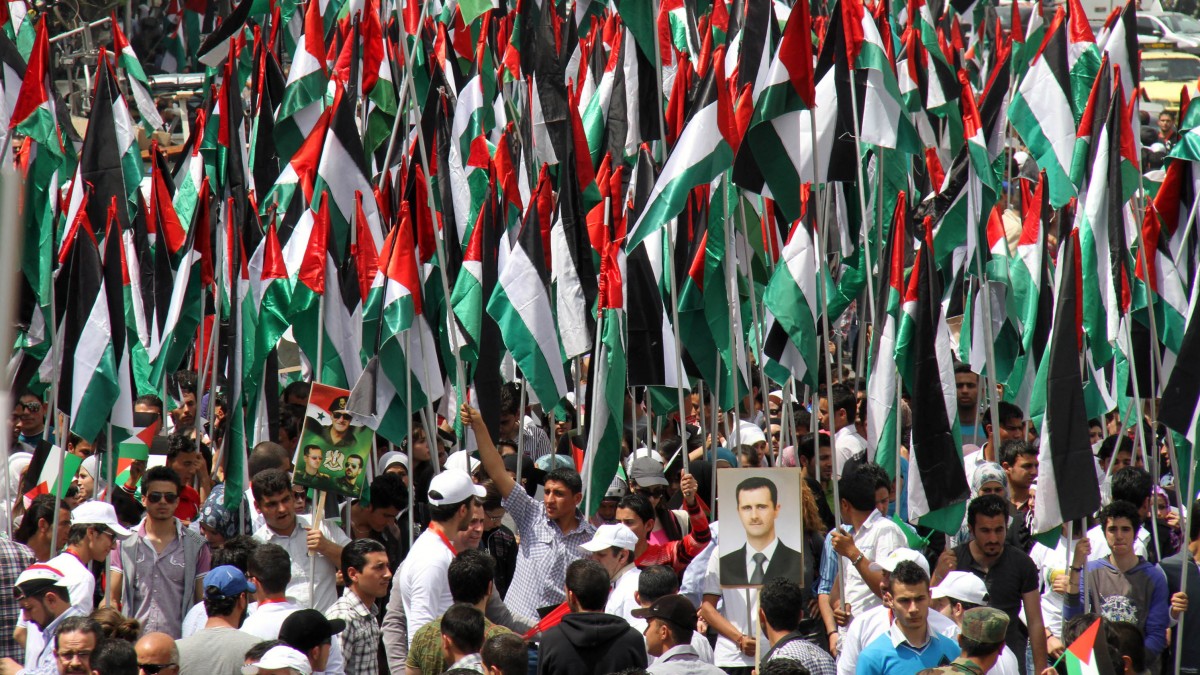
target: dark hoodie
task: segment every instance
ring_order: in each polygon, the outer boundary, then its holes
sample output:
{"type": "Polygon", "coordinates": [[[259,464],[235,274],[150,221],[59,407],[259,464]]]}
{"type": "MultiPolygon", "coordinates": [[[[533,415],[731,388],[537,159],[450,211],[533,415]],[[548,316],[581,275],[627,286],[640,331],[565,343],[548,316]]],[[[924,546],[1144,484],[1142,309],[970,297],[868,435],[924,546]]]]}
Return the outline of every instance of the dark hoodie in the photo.
{"type": "Polygon", "coordinates": [[[539,647],[538,675],[596,675],[615,672],[632,667],[647,668],[647,660],[644,638],[621,617],[601,612],[573,612],[564,617],[560,624],[545,632],[539,647]]]}

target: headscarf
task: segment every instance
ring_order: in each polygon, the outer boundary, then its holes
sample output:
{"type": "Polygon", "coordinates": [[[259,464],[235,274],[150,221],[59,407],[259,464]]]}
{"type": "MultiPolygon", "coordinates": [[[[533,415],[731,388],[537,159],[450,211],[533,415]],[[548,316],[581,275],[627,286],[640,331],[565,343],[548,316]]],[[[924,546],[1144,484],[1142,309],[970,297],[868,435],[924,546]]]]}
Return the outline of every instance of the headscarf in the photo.
{"type": "MultiPolygon", "coordinates": [[[[224,503],[225,487],[223,483],[215,486],[202,506],[196,518],[198,522],[211,528],[228,539],[238,535],[238,512],[226,509],[224,503]]],[[[248,534],[253,532],[248,509],[239,509],[245,513],[243,531],[248,534]]]]}
{"type": "Polygon", "coordinates": [[[94,455],[85,459],[80,465],[80,469],[86,471],[94,480],[93,499],[99,499],[104,495],[107,489],[107,485],[100,469],[98,456],[94,455]]]}
{"type": "Polygon", "coordinates": [[[780,452],[779,467],[794,467],[798,466],[798,462],[795,448],[792,444],[783,448],[780,452]]]}
{"type": "Polygon", "coordinates": [[[410,470],[410,464],[408,456],[404,452],[396,451],[391,451],[384,454],[379,461],[376,467],[376,476],[383,475],[389,467],[395,464],[400,464],[404,466],[406,470],[410,470]]]}
{"type": "Polygon", "coordinates": [[[993,482],[997,482],[1001,484],[1007,497],[1009,488],[1007,475],[1003,469],[999,464],[992,462],[985,462],[977,467],[974,472],[971,479],[971,497],[974,498],[978,496],[980,491],[985,484],[993,482]]]}
{"type": "Polygon", "coordinates": [[[10,494],[15,496],[20,487],[22,474],[29,466],[32,460],[32,454],[28,452],[15,452],[9,455],[8,466],[8,475],[10,494]]]}

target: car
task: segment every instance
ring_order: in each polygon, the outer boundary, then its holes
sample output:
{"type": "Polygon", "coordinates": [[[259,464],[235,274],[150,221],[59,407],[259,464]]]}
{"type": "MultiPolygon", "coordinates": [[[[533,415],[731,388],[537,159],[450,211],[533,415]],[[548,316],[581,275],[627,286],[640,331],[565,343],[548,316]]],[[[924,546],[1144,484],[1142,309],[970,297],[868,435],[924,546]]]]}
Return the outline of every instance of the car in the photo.
{"type": "Polygon", "coordinates": [[[1160,13],[1138,13],[1137,18],[1137,30],[1139,43],[1143,44],[1161,42],[1169,43],[1181,48],[1190,49],[1200,48],[1200,20],[1185,14],[1174,12],[1164,12],[1160,13]]]}
{"type": "Polygon", "coordinates": [[[1200,78],[1200,56],[1176,51],[1160,50],[1143,51],[1141,58],[1141,84],[1145,97],[1149,101],[1163,106],[1163,109],[1174,110],[1178,108],[1182,87],[1187,86],[1192,97],[1198,95],[1197,82],[1200,78]]]}

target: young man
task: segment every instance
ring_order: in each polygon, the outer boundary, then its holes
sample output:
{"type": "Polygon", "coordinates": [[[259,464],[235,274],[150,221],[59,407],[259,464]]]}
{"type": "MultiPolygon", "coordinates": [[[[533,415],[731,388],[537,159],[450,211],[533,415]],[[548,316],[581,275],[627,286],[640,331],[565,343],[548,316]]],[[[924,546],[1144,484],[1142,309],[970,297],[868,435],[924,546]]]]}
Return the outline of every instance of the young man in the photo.
{"type": "Polygon", "coordinates": [[[165,464],[178,474],[182,485],[174,516],[189,524],[196,516],[200,508],[213,486],[212,478],[209,474],[204,456],[194,439],[185,432],[177,432],[168,436],[168,452],[165,464]],[[198,482],[199,490],[192,486],[194,482],[198,482]]]}
{"type": "MultiPolygon", "coordinates": [[[[639,575],[636,599],[639,607],[644,608],[650,607],[661,598],[680,593],[680,580],[675,572],[662,564],[645,568],[639,575]]],[[[712,664],[714,660],[712,647],[704,634],[695,631],[690,645],[701,661],[712,664]]],[[[633,629],[644,635],[647,624],[646,620],[632,615],[627,621],[633,629]]],[[[656,659],[648,653],[648,663],[653,664],[656,659]]]]}
{"type": "MultiPolygon", "coordinates": [[[[1112,502],[1124,501],[1134,505],[1137,510],[1142,527],[1136,528],[1133,553],[1156,563],[1153,549],[1152,534],[1145,524],[1149,519],[1152,491],[1154,483],[1150,474],[1143,469],[1131,466],[1127,466],[1112,473],[1110,477],[1110,490],[1112,502]]],[[[1088,531],[1087,536],[1091,546],[1091,554],[1089,560],[1095,561],[1107,557],[1111,552],[1108,546],[1104,527],[1099,523],[1088,531]]]]}
{"type": "Polygon", "coordinates": [[[600,564],[592,560],[576,560],[567,567],[564,590],[570,610],[560,623],[543,634],[539,650],[538,675],[596,675],[615,672],[631,667],[646,668],[646,646],[643,638],[622,618],[603,612],[609,590],[608,575],[600,564]]]}
{"type": "MultiPolygon", "coordinates": [[[[1160,564],[1167,579],[1169,593],[1173,596],[1181,591],[1183,582],[1190,588],[1195,589],[1200,588],[1200,499],[1191,505],[1191,515],[1188,520],[1189,536],[1187,545],[1178,553],[1164,560],[1160,564]],[[1185,572],[1188,576],[1185,583],[1183,577],[1185,572]]],[[[1182,618],[1181,624],[1175,628],[1173,637],[1170,642],[1176,649],[1183,649],[1182,663],[1200,664],[1200,602],[1189,604],[1182,618]]]]}
{"type": "Polygon", "coordinates": [[[912,673],[919,669],[933,667],[959,656],[960,648],[953,641],[931,629],[928,619],[930,598],[929,589],[929,577],[922,568],[915,563],[906,561],[898,564],[890,577],[888,589],[892,599],[891,609],[896,620],[887,633],[879,637],[862,651],[857,661],[857,672],[863,675],[899,675],[912,673]]]}
{"type": "Polygon", "coordinates": [[[278,627],[278,639],[286,645],[305,655],[314,673],[329,673],[342,672],[340,662],[341,656],[336,638],[347,627],[343,621],[328,619],[317,610],[309,609],[299,609],[288,615],[278,627]],[[335,665],[335,655],[338,660],[335,665]]]}
{"type": "MultiPolygon", "coordinates": [[[[447,578],[454,604],[470,604],[483,612],[486,607],[493,588],[494,562],[488,554],[479,550],[465,550],[451,563],[447,573],[447,578]]],[[[396,651],[395,646],[385,643],[388,652],[389,668],[397,675],[405,672],[409,675],[438,675],[446,670],[441,638],[441,616],[423,627],[413,635],[411,645],[407,653],[407,667],[402,659],[392,658],[396,651]]],[[[513,635],[508,629],[493,623],[485,618],[484,637],[488,639],[503,635],[513,635]]],[[[528,668],[528,654],[523,652],[523,666],[528,668]]]]}
{"type": "Polygon", "coordinates": [[[307,658],[299,651],[289,646],[281,645],[270,649],[260,658],[245,666],[242,670],[242,675],[312,675],[312,668],[307,658]]]}
{"type": "Polygon", "coordinates": [[[246,578],[242,571],[230,565],[215,567],[205,576],[204,605],[208,618],[204,628],[193,635],[178,641],[180,675],[238,675],[244,662],[244,655],[249,648],[261,641],[257,636],[238,630],[244,620],[249,603],[248,594],[255,592],[255,587],[246,578]]]}
{"type": "Polygon", "coordinates": [[[60,572],[46,564],[38,563],[29,567],[18,576],[13,593],[23,613],[40,631],[44,641],[40,650],[29,655],[23,667],[12,658],[0,659],[0,672],[4,675],[57,675],[58,667],[54,652],[55,638],[63,622],[72,617],[82,617],[81,612],[71,605],[64,579],[60,572]]]}
{"type": "Polygon", "coordinates": [[[71,598],[71,604],[85,614],[90,614],[94,607],[95,578],[90,567],[93,562],[103,562],[111,553],[118,540],[124,540],[133,535],[132,531],[119,525],[113,505],[98,501],[90,501],[77,506],[73,513],[65,551],[46,563],[62,573],[71,598]]]}
{"type": "Polygon", "coordinates": [[[795,448],[797,464],[801,470],[801,475],[814,496],[821,519],[828,531],[833,529],[835,521],[830,501],[832,486],[832,443],[830,434],[819,432],[815,434],[806,434],[800,437],[795,448]],[[820,481],[815,477],[820,471],[820,481]],[[817,461],[819,449],[819,465],[817,461]]]}
{"type": "Polygon", "coordinates": [[[408,491],[401,478],[391,473],[382,473],[371,482],[370,497],[354,500],[351,509],[352,532],[355,539],[369,538],[381,543],[387,553],[390,568],[394,573],[407,554],[408,542],[397,523],[397,517],[407,506],[408,491]]]}
{"type": "Polygon", "coordinates": [[[804,609],[803,592],[793,580],[779,578],[771,581],[762,588],[759,595],[758,619],[771,646],[762,658],[764,662],[781,658],[794,659],[809,670],[811,675],[836,675],[836,664],[828,653],[809,642],[798,630],[804,609]]]}
{"type": "Polygon", "coordinates": [[[347,628],[338,634],[338,639],[346,664],[345,675],[377,675],[379,671],[378,655],[381,638],[376,602],[387,595],[392,576],[387,554],[382,544],[372,539],[356,539],[348,544],[342,551],[342,575],[346,588],[342,596],[325,612],[328,619],[343,620],[347,628]]]}
{"type": "Polygon", "coordinates": [[[513,633],[507,633],[489,638],[485,641],[481,654],[485,675],[527,675],[529,662],[528,649],[523,639],[513,633]]]}
{"type": "MultiPolygon", "coordinates": [[[[1010,617],[1006,645],[1017,656],[1021,672],[1026,670],[1025,658],[1027,640],[1031,646],[1035,672],[1039,673],[1047,667],[1046,643],[1036,566],[1027,554],[1006,542],[1009,505],[1005,499],[997,495],[984,495],[973,500],[968,508],[968,528],[972,537],[971,541],[943,554],[947,568],[972,573],[980,577],[989,590],[989,606],[1002,610],[1010,617]],[[1017,616],[1023,607],[1025,614],[1025,624],[1017,616]]],[[[939,561],[939,570],[944,562],[939,561]]]]}
{"type": "Polygon", "coordinates": [[[466,603],[462,603],[451,606],[441,618],[440,629],[444,662],[451,664],[447,670],[465,669],[483,673],[483,667],[480,652],[484,644],[485,620],[482,612],[474,606],[466,603]]]}
{"type": "MultiPolygon", "coordinates": [[[[459,470],[447,469],[433,478],[428,491],[431,519],[430,527],[416,539],[408,556],[400,567],[389,601],[388,612],[394,607],[402,607],[406,618],[409,643],[419,629],[445,612],[453,603],[447,580],[447,569],[457,553],[454,539],[469,526],[473,504],[486,494],[484,488],[473,483],[469,474],[459,470]]],[[[394,627],[385,623],[384,632],[394,627]]]]}
{"type": "Polygon", "coordinates": [[[324,520],[318,528],[313,528],[309,517],[296,514],[291,478],[280,469],[269,469],[258,474],[252,480],[252,491],[256,507],[263,516],[266,523],[254,532],[254,538],[265,544],[277,544],[286,550],[292,560],[304,562],[292,566],[291,578],[286,594],[301,606],[324,611],[336,601],[336,572],[340,566],[342,549],[350,540],[340,528],[330,528],[324,520]],[[309,561],[310,554],[315,556],[315,561],[309,561]]]}
{"type": "Polygon", "coordinates": [[[979,379],[977,374],[971,370],[970,365],[965,363],[960,363],[955,366],[956,402],[962,442],[966,444],[981,445],[986,439],[982,427],[978,424],[979,398],[979,379]]]}
{"type": "MultiPolygon", "coordinates": [[[[1000,401],[997,406],[1000,422],[998,431],[1000,447],[1009,441],[1025,441],[1024,414],[1019,407],[1006,401],[1000,401]]],[[[982,413],[983,429],[987,439],[978,453],[973,453],[964,457],[964,464],[969,478],[977,466],[984,462],[992,462],[999,463],[997,450],[992,443],[992,408],[987,406],[982,413]]]]}
{"type": "Polygon", "coordinates": [[[961,650],[960,656],[950,665],[923,670],[917,675],[946,675],[966,673],[970,675],[980,675],[999,672],[994,668],[1004,646],[1004,638],[1009,621],[1008,616],[999,610],[986,607],[977,607],[967,611],[962,618],[962,632],[958,639],[961,650]]]}
{"type": "Polygon", "coordinates": [[[655,662],[646,671],[652,675],[724,675],[724,671],[703,660],[692,646],[697,619],[696,607],[686,597],[676,594],[662,597],[649,606],[633,610],[634,616],[646,620],[647,625],[643,632],[648,655],[656,658],[655,662]]]}
{"type": "Polygon", "coordinates": [[[1110,553],[1100,560],[1089,560],[1086,564],[1086,586],[1081,578],[1082,566],[1091,542],[1081,541],[1077,546],[1070,576],[1070,588],[1080,590],[1068,596],[1063,615],[1068,619],[1086,611],[1096,611],[1107,614],[1126,605],[1132,605],[1133,616],[1128,619],[1144,632],[1147,655],[1156,660],[1166,647],[1166,630],[1187,611],[1188,599],[1184,592],[1169,596],[1167,577],[1158,565],[1148,562],[1134,551],[1134,542],[1141,520],[1138,508],[1129,502],[1115,501],[1100,511],[1098,521],[1103,530],[1110,553]]]}
{"type": "Polygon", "coordinates": [[[865,470],[865,465],[861,469],[848,473],[839,480],[839,494],[844,523],[849,525],[853,534],[834,530],[830,536],[830,543],[833,550],[849,563],[844,565],[839,562],[839,568],[843,576],[843,604],[850,607],[855,615],[880,605],[882,574],[871,562],[882,558],[890,552],[907,546],[907,540],[901,529],[884,515],[889,498],[888,486],[871,471],[865,470]]]}
{"type": "Polygon", "coordinates": [[[598,562],[603,566],[610,577],[612,589],[605,607],[606,612],[626,619],[637,606],[636,595],[638,577],[640,573],[633,561],[633,555],[638,539],[631,529],[622,524],[600,525],[591,541],[581,546],[598,562]]]}
{"type": "Polygon", "coordinates": [[[524,437],[520,444],[525,454],[533,460],[554,453],[554,447],[545,431],[520,407],[520,383],[507,383],[501,387],[499,405],[500,411],[497,430],[500,441],[512,441],[515,447],[518,443],[518,434],[524,437]]]}
{"type": "MultiPolygon", "coordinates": [[[[21,612],[18,600],[10,593],[0,593],[0,659],[24,659],[25,650],[14,635],[21,612]]],[[[0,588],[14,588],[17,579],[22,571],[35,563],[34,554],[28,547],[18,542],[0,538],[0,588]]]]}
{"type": "MultiPolygon", "coordinates": [[[[256,587],[255,596],[257,607],[242,624],[241,629],[264,640],[276,640],[285,635],[283,629],[295,615],[313,613],[325,620],[319,611],[307,609],[286,597],[285,592],[290,586],[292,571],[291,559],[287,550],[277,544],[263,544],[250,553],[247,575],[256,587]]],[[[329,645],[324,656],[327,662],[324,669],[313,669],[318,673],[323,672],[329,675],[341,675],[344,671],[343,660],[339,644],[330,637],[340,631],[345,625],[338,621],[337,628],[318,640],[319,635],[313,633],[311,626],[312,622],[298,617],[298,627],[295,636],[288,636],[289,644],[302,644],[297,640],[306,639],[312,643],[300,651],[311,654],[311,650],[322,645],[329,645]]]]}
{"type": "MultiPolygon", "coordinates": [[[[951,571],[939,585],[931,590],[931,595],[940,615],[950,618],[960,628],[960,637],[970,628],[965,622],[965,617],[976,608],[987,606],[988,599],[987,588],[979,577],[967,572],[951,571]]],[[[1002,614],[1004,627],[997,638],[991,641],[1001,643],[993,665],[983,671],[998,675],[1019,675],[1017,658],[1003,643],[1008,623],[1007,615],[1002,614]]],[[[971,656],[970,652],[960,638],[960,646],[964,646],[964,656],[971,656]]]]}
{"type": "Polygon", "coordinates": [[[578,508],[583,500],[582,481],[578,473],[567,469],[557,469],[549,473],[544,480],[544,496],[541,506],[523,489],[514,489],[516,484],[495,447],[479,412],[465,404],[459,412],[463,423],[474,431],[484,468],[503,497],[503,505],[516,524],[521,543],[517,567],[504,602],[514,614],[529,621],[537,617],[539,608],[557,606],[565,600],[564,584],[568,564],[582,556],[581,545],[591,539],[595,530],[578,508]]]}
{"type": "MultiPolygon", "coordinates": [[[[637,537],[637,545],[633,553],[633,560],[639,568],[655,565],[669,565],[680,575],[712,539],[707,518],[696,497],[698,483],[691,474],[681,474],[680,489],[689,518],[689,531],[680,540],[654,544],[648,541],[656,526],[656,512],[651,497],[638,493],[626,495],[617,504],[616,521],[630,529],[637,537]]],[[[672,518],[675,513],[667,511],[672,518]]]]}
{"type": "Polygon", "coordinates": [[[1034,544],[1030,530],[1035,506],[1034,488],[1038,475],[1038,449],[1023,440],[1012,440],[1001,443],[1000,451],[1000,463],[1008,478],[1011,522],[1008,532],[1008,542],[1027,554],[1034,544]]]}
{"type": "Polygon", "coordinates": [[[746,545],[720,557],[721,582],[728,585],[760,585],[776,577],[797,578],[801,575],[803,563],[799,552],[785,545],[778,539],[775,525],[782,506],[778,503],[778,489],[774,482],[767,478],[754,475],[738,484],[735,491],[737,512],[746,537],[746,545]]]}
{"type": "Polygon", "coordinates": [[[203,535],[186,528],[174,514],[182,486],[179,475],[167,466],[149,468],[143,479],[143,505],[147,512],[134,537],[127,538],[111,554],[111,597],[123,613],[139,620],[145,632],[163,632],[177,639],[181,636],[182,620],[194,603],[201,599],[203,592],[202,579],[211,566],[211,551],[203,535]]]}
{"type": "Polygon", "coordinates": [[[846,464],[853,460],[866,460],[868,443],[856,430],[855,423],[857,416],[857,396],[851,388],[841,384],[834,384],[829,389],[832,399],[832,406],[828,398],[822,396],[819,401],[819,414],[821,427],[833,434],[835,453],[834,478],[840,477],[846,464]]]}

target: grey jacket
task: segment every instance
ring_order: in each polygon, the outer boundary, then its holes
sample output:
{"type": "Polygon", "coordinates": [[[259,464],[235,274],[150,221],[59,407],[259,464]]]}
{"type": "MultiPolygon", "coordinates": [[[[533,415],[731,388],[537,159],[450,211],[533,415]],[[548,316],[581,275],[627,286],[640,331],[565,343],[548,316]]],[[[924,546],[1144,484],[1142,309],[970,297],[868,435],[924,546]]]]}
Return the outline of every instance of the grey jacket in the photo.
{"type": "MultiPolygon", "coordinates": [[[[136,560],[137,549],[141,544],[142,536],[132,536],[121,542],[118,548],[121,562],[122,588],[121,607],[129,616],[133,616],[135,597],[135,591],[138,587],[136,560]]],[[[184,580],[196,580],[200,552],[207,544],[206,537],[187,528],[176,528],[183,545],[185,565],[184,580]]],[[[180,617],[184,617],[195,603],[195,594],[193,586],[188,586],[182,594],[182,605],[180,617]]]]}

